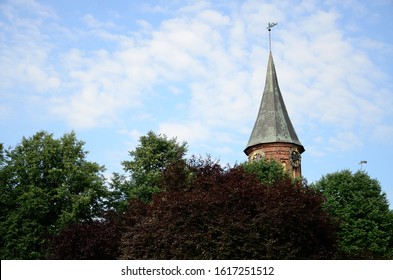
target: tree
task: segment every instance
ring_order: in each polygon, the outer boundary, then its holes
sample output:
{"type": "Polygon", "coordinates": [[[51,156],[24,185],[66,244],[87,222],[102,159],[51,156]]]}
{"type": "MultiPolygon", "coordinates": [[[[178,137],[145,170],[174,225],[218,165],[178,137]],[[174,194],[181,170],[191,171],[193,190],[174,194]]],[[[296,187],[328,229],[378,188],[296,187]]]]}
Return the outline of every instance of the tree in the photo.
{"type": "Polygon", "coordinates": [[[59,233],[50,237],[48,243],[49,251],[48,258],[50,259],[65,260],[109,260],[116,259],[120,256],[119,246],[119,242],[122,234],[120,216],[116,213],[108,212],[103,219],[71,224],[61,229],[59,233]]]}
{"type": "Polygon", "coordinates": [[[335,225],[328,214],[322,209],[322,196],[314,191],[296,185],[288,178],[277,180],[272,184],[261,183],[257,176],[244,170],[242,166],[231,168],[223,168],[216,162],[209,160],[203,161],[195,159],[185,166],[184,162],[173,163],[168,166],[161,177],[159,186],[167,191],[154,194],[151,203],[145,204],[132,201],[124,215],[125,221],[120,247],[123,259],[309,259],[332,258],[335,252],[335,225]]]}
{"type": "Polygon", "coordinates": [[[5,153],[3,145],[3,143],[0,143],[0,167],[2,166],[5,158],[4,152],[5,153]]]}
{"type": "Polygon", "coordinates": [[[3,153],[3,162],[0,166],[0,201],[1,205],[0,228],[1,236],[0,253],[1,259],[36,259],[45,257],[46,249],[45,241],[46,237],[57,232],[67,224],[83,221],[90,221],[101,215],[104,207],[105,198],[108,194],[102,173],[105,167],[86,160],[86,152],[83,148],[84,143],[76,139],[75,133],[64,134],[60,139],[54,139],[53,135],[46,132],[41,131],[29,138],[24,138],[14,149],[10,148],[3,153]]]}
{"type": "Polygon", "coordinates": [[[138,198],[146,202],[151,200],[152,194],[160,191],[158,184],[163,170],[173,161],[184,160],[185,153],[187,152],[187,142],[178,143],[176,138],[169,139],[164,135],[157,135],[150,130],[147,135],[140,137],[138,146],[133,151],[129,152],[132,159],[124,161],[122,163],[124,170],[129,173],[130,177],[128,178],[124,175],[114,174],[111,184],[113,190],[113,194],[116,198],[114,202],[114,207],[118,209],[123,209],[126,205],[129,198],[138,198]]]}
{"type": "Polygon", "coordinates": [[[385,193],[382,193],[380,183],[376,180],[370,178],[368,174],[362,171],[358,171],[353,174],[348,169],[323,176],[320,180],[313,184],[312,187],[322,192],[325,198],[324,207],[335,217],[341,222],[339,232],[339,245],[344,254],[344,257],[353,258],[393,258],[393,213],[389,209],[389,205],[385,193]]]}
{"type": "Polygon", "coordinates": [[[273,160],[268,160],[262,157],[262,159],[249,162],[245,162],[242,166],[243,166],[245,171],[256,175],[262,183],[270,184],[274,184],[275,182],[283,179],[287,179],[291,178],[288,172],[286,172],[283,168],[277,161],[273,160]]]}

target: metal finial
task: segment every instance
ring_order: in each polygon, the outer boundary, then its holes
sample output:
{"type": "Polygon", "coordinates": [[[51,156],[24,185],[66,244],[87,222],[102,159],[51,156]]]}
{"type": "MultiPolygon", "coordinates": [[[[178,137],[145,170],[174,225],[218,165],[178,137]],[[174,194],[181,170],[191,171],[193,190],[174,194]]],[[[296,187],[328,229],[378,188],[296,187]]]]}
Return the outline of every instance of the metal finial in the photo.
{"type": "Polygon", "coordinates": [[[279,23],[270,23],[269,21],[267,28],[267,29],[269,32],[269,43],[270,53],[271,51],[271,36],[270,32],[272,28],[273,27],[277,25],[279,23]]]}

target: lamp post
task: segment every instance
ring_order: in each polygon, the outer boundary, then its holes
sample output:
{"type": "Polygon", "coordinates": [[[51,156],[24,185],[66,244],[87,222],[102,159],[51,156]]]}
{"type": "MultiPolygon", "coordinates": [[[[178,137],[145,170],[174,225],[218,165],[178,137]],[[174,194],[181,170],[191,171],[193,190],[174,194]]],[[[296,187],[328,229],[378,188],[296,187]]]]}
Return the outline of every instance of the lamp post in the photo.
{"type": "Polygon", "coordinates": [[[360,161],[359,165],[360,163],[360,170],[362,170],[362,166],[363,164],[367,164],[367,161],[364,160],[360,161]]]}

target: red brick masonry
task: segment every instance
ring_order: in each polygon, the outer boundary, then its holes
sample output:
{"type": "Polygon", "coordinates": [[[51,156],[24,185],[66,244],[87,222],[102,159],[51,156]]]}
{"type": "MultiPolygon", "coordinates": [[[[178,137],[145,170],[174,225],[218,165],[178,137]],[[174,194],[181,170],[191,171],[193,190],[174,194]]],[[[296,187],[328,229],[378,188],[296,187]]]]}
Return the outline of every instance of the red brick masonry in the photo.
{"type": "Polygon", "coordinates": [[[249,161],[256,160],[261,157],[265,157],[267,159],[273,159],[277,161],[282,164],[283,168],[290,172],[293,177],[297,177],[301,176],[301,161],[298,167],[294,167],[291,165],[290,156],[291,149],[296,149],[300,152],[301,150],[298,145],[290,143],[278,142],[274,143],[269,143],[256,145],[247,149],[246,153],[247,153],[249,161]]]}

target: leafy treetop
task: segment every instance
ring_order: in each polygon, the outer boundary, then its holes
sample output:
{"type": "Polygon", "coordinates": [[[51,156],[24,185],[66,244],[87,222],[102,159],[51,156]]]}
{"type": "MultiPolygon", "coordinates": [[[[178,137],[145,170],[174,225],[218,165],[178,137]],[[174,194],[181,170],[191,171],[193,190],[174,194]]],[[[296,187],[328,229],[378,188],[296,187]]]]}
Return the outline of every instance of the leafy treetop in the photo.
{"type": "Polygon", "coordinates": [[[380,184],[377,180],[373,179],[364,171],[358,171],[353,174],[350,170],[344,170],[321,177],[322,178],[311,186],[320,191],[326,199],[324,206],[329,212],[341,222],[339,233],[340,247],[343,252],[349,256],[359,258],[393,258],[393,213],[389,208],[389,204],[385,194],[382,192],[380,184]]]}
{"type": "Polygon", "coordinates": [[[64,134],[61,138],[55,139],[53,135],[41,130],[30,138],[23,138],[21,142],[13,148],[9,148],[2,153],[2,164],[0,164],[0,206],[2,210],[0,216],[0,229],[1,233],[0,246],[0,255],[2,259],[33,259],[42,258],[45,254],[45,238],[48,234],[57,232],[61,228],[70,223],[91,220],[101,215],[104,208],[105,199],[108,194],[102,173],[105,167],[86,160],[86,152],[83,148],[84,143],[76,139],[75,133],[64,134]]]}
{"type": "Polygon", "coordinates": [[[158,135],[151,131],[145,135],[140,137],[138,146],[133,151],[129,152],[131,159],[122,162],[125,171],[129,173],[129,177],[115,173],[110,184],[113,191],[114,198],[112,203],[114,208],[120,210],[124,209],[129,198],[137,198],[147,202],[151,200],[152,195],[162,190],[157,186],[162,172],[171,162],[178,161],[185,161],[184,157],[187,151],[187,142],[178,143],[176,138],[169,139],[164,135],[158,135]]]}

